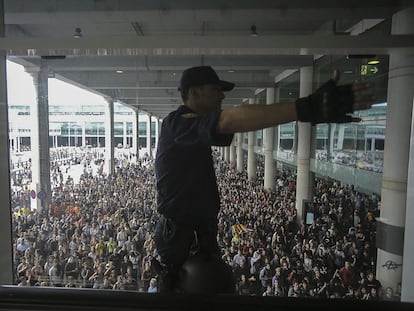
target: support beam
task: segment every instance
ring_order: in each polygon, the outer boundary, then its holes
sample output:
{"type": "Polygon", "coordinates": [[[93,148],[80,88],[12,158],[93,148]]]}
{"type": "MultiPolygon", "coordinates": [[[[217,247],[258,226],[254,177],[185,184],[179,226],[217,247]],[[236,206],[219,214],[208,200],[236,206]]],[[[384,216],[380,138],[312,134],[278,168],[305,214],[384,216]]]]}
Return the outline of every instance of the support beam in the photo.
{"type": "Polygon", "coordinates": [[[128,55],[132,56],[147,55],[243,55],[315,55],[319,54],[330,55],[365,54],[389,54],[394,50],[407,49],[414,52],[414,35],[376,35],[347,36],[339,35],[290,35],[248,37],[244,36],[148,36],[144,37],[128,36],[115,36],[110,38],[101,36],[90,37],[86,40],[78,40],[71,37],[63,38],[0,38],[0,49],[7,51],[8,55],[25,56],[66,55],[102,55],[106,56],[117,55],[128,55]]]}

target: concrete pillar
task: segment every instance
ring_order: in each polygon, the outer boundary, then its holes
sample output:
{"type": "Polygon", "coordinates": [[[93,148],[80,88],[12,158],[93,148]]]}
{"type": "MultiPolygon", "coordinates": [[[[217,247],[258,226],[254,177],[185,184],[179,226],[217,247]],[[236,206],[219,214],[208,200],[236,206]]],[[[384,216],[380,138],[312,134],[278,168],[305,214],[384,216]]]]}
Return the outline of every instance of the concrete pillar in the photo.
{"type": "Polygon", "coordinates": [[[122,142],[123,148],[126,148],[128,144],[127,139],[127,123],[124,119],[122,122],[123,126],[123,137],[122,142]]]}
{"type": "Polygon", "coordinates": [[[244,159],[243,140],[243,133],[238,133],[236,134],[237,140],[237,170],[238,172],[242,172],[244,169],[244,159]]]}
{"type": "Polygon", "coordinates": [[[151,122],[152,118],[151,114],[148,113],[147,116],[148,120],[147,127],[146,133],[147,132],[146,142],[148,155],[149,155],[151,159],[153,156],[152,157],[151,137],[151,122]]]}
{"type": "Polygon", "coordinates": [[[333,123],[329,124],[328,125],[328,130],[329,135],[328,142],[329,147],[328,150],[328,159],[331,159],[334,154],[334,136],[337,124],[333,123]]]}
{"type": "MultiPolygon", "coordinates": [[[[275,162],[273,157],[274,143],[274,127],[270,127],[263,130],[264,153],[265,157],[264,170],[264,189],[268,191],[275,191],[275,168],[276,170],[275,162]]],[[[275,102],[274,100],[275,94],[274,88],[266,88],[266,104],[271,104],[275,102]]]]}
{"type": "Polygon", "coordinates": [[[132,139],[132,147],[136,155],[136,159],[140,158],[139,157],[139,110],[137,109],[138,110],[134,110],[133,130],[132,139]]]}
{"type": "Polygon", "coordinates": [[[114,103],[112,98],[106,98],[105,113],[105,159],[104,172],[109,175],[114,173],[114,103]]]}
{"type": "Polygon", "coordinates": [[[86,138],[86,123],[84,119],[82,122],[82,146],[86,146],[87,145],[86,138]]]}
{"type": "MultiPolygon", "coordinates": [[[[248,132],[248,157],[247,164],[248,180],[255,180],[257,176],[256,175],[257,166],[256,165],[256,155],[254,151],[255,139],[255,131],[252,131],[248,132]]],[[[251,98],[249,100],[249,104],[254,104],[254,100],[255,99],[251,98]]]]}
{"type": "Polygon", "coordinates": [[[224,149],[224,158],[225,162],[229,163],[230,161],[230,148],[229,146],[225,146],[224,149]]]}
{"type": "Polygon", "coordinates": [[[154,119],[156,120],[155,125],[155,148],[154,153],[156,153],[156,150],[158,146],[159,137],[160,127],[160,119],[161,118],[157,117],[154,119]]]}
{"type": "Polygon", "coordinates": [[[226,151],[225,152],[225,147],[223,146],[221,146],[219,150],[221,160],[225,161],[226,151]]]}
{"type": "Polygon", "coordinates": [[[21,147],[20,136],[17,136],[16,139],[16,152],[20,152],[21,151],[20,149],[21,147]]]}
{"type": "Polygon", "coordinates": [[[345,135],[345,125],[343,124],[337,124],[338,133],[337,138],[336,149],[338,150],[342,150],[343,148],[344,139],[345,135]]]}
{"type": "MultiPolygon", "coordinates": [[[[310,200],[312,192],[310,188],[312,184],[310,181],[310,161],[311,139],[311,124],[307,122],[298,122],[298,137],[297,160],[297,170],[296,193],[297,222],[300,224],[304,217],[303,202],[305,200],[310,200]]],[[[304,67],[300,69],[300,97],[306,97],[312,93],[313,71],[313,67],[304,67]]]]}
{"type": "MultiPolygon", "coordinates": [[[[279,150],[280,141],[279,140],[279,125],[278,125],[274,127],[274,132],[273,136],[274,142],[274,147],[273,149],[277,151],[279,150]]],[[[275,102],[280,102],[280,88],[278,85],[275,89],[275,98],[274,96],[275,102]]],[[[276,166],[277,168],[277,163],[276,166]]],[[[277,155],[277,152],[276,153],[277,155]]]]}
{"type": "MultiPolygon", "coordinates": [[[[10,166],[10,154],[8,141],[9,137],[8,124],[7,86],[6,80],[6,54],[5,50],[1,50],[0,53],[0,141],[2,142],[0,145],[0,157],[3,161],[0,161],[0,173],[2,177],[0,180],[0,185],[1,189],[4,189],[0,198],[0,206],[2,207],[0,210],[0,232],[1,236],[0,243],[0,247],[1,251],[0,256],[0,284],[5,285],[12,285],[15,266],[13,269],[12,250],[12,239],[10,197],[10,180],[9,176],[10,166]]],[[[4,38],[4,1],[0,0],[0,36],[4,38]]]]}
{"type": "Polygon", "coordinates": [[[230,167],[233,169],[237,168],[236,167],[236,138],[234,137],[230,146],[229,145],[230,152],[230,156],[229,154],[230,160],[230,167]]]}
{"type": "MultiPolygon", "coordinates": [[[[413,214],[414,202],[411,191],[407,198],[407,182],[410,181],[409,188],[413,187],[413,174],[408,181],[409,159],[413,158],[412,145],[410,150],[410,142],[412,130],[412,111],[414,91],[414,56],[413,52],[402,50],[395,50],[390,52],[387,109],[387,127],[384,150],[384,162],[382,186],[380,217],[377,221],[377,260],[376,275],[384,287],[390,286],[395,289],[398,283],[402,282],[402,301],[414,301],[414,268],[412,264],[414,259],[413,243],[410,239],[414,232],[413,214]]],[[[414,34],[414,7],[396,13],[392,19],[392,34],[414,34]]]]}
{"type": "Polygon", "coordinates": [[[50,169],[49,136],[48,81],[48,72],[46,64],[42,63],[40,68],[30,67],[25,68],[28,73],[30,73],[33,78],[37,98],[36,103],[33,108],[33,114],[32,118],[33,124],[31,128],[32,133],[31,138],[32,180],[32,184],[31,189],[35,191],[37,195],[37,198],[32,200],[31,208],[44,215],[47,217],[49,214],[49,207],[51,200],[50,169]]]}

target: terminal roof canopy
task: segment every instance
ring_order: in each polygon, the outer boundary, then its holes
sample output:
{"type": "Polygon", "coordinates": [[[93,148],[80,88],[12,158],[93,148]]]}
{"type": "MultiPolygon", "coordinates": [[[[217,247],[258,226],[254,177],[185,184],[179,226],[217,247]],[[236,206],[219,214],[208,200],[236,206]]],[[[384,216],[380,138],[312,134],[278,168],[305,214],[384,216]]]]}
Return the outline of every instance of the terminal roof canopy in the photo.
{"type": "Polygon", "coordinates": [[[0,38],[0,48],[5,50],[10,60],[23,64],[28,68],[44,68],[51,76],[59,78],[153,115],[162,118],[182,103],[177,88],[181,73],[185,68],[198,65],[212,65],[222,79],[232,81],[237,85],[233,91],[226,93],[225,106],[239,105],[253,96],[258,89],[274,86],[275,81],[304,66],[311,66],[314,59],[321,55],[388,54],[392,49],[407,48],[413,49],[414,40],[413,36],[399,37],[389,35],[392,15],[408,6],[408,1],[365,0],[361,1],[289,0],[223,1],[219,0],[199,1],[125,0],[121,1],[101,0],[60,0],[50,1],[4,0],[4,38],[0,38]]]}

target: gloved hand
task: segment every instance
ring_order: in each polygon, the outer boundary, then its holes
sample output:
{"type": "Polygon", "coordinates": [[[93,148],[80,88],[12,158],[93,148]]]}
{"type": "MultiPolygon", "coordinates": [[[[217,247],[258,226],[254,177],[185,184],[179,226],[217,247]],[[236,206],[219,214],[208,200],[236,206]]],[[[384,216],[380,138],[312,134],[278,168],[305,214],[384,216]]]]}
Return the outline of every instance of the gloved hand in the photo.
{"type": "Polygon", "coordinates": [[[304,122],[310,122],[314,125],[320,123],[342,123],[356,121],[350,114],[352,114],[354,110],[354,100],[353,85],[351,84],[337,86],[337,82],[339,78],[337,71],[332,78],[321,86],[313,93],[307,97],[299,98],[296,102],[296,109],[298,120],[304,122]]]}

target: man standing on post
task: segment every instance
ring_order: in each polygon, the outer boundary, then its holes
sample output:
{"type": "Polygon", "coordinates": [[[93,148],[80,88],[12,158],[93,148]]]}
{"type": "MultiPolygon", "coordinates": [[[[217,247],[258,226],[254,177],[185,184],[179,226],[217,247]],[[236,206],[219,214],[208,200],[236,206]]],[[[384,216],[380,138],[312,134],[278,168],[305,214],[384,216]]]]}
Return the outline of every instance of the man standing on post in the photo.
{"type": "Polygon", "coordinates": [[[230,146],[234,133],[254,131],[297,120],[314,124],[321,123],[340,123],[360,120],[349,115],[355,110],[369,109],[373,101],[372,96],[360,93],[368,88],[366,84],[358,84],[337,86],[337,74],[308,97],[291,102],[262,105],[244,105],[222,110],[222,102],[225,97],[224,92],[234,89],[234,83],[221,80],[211,66],[200,66],[187,69],[183,72],[180,82],[179,89],[183,103],[178,109],[170,113],[163,121],[156,155],[155,166],[158,193],[157,208],[161,216],[155,231],[155,245],[165,272],[160,285],[160,292],[176,292],[180,290],[186,292],[232,293],[234,289],[226,269],[222,265],[217,239],[217,217],[220,207],[220,199],[212,156],[212,146],[230,146]],[[197,261],[192,258],[202,258],[197,261]]]}

